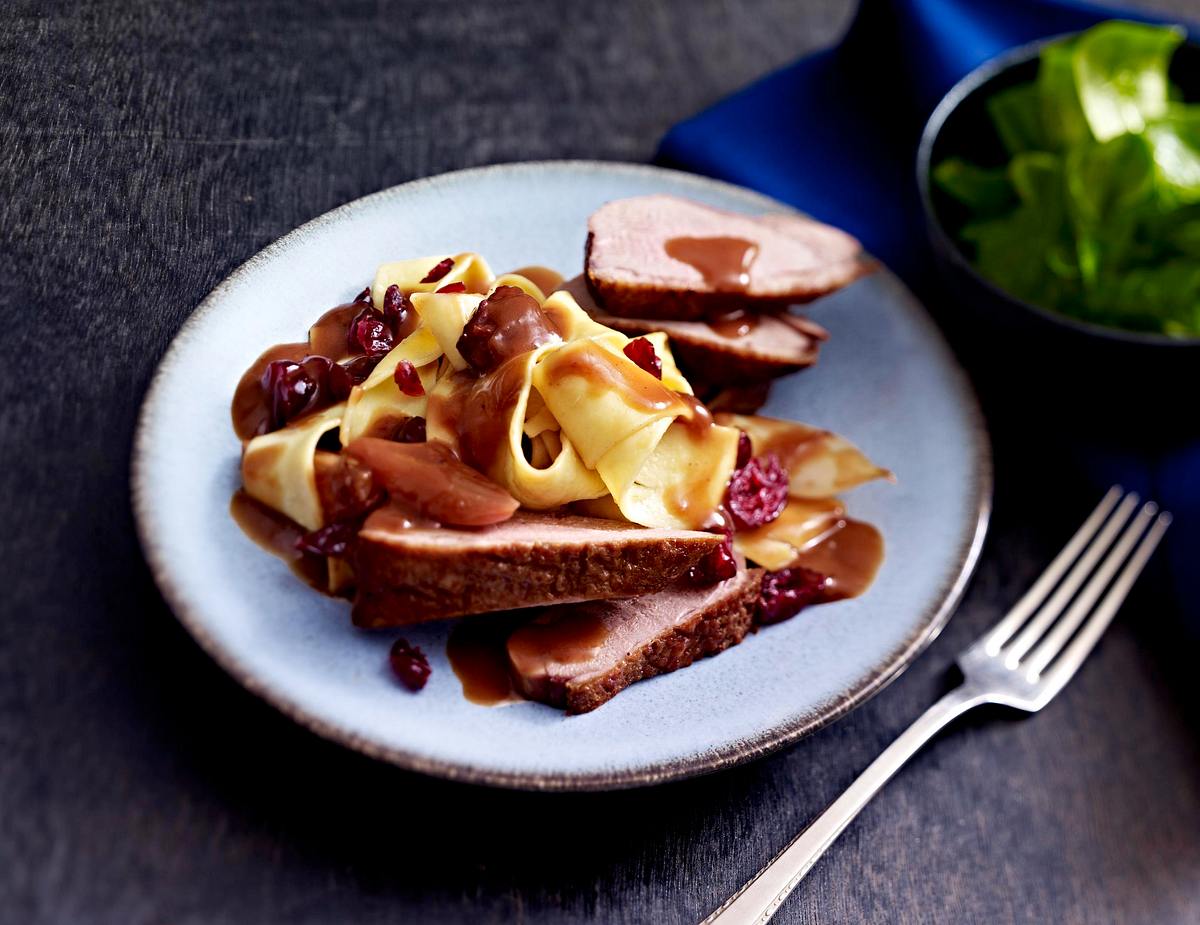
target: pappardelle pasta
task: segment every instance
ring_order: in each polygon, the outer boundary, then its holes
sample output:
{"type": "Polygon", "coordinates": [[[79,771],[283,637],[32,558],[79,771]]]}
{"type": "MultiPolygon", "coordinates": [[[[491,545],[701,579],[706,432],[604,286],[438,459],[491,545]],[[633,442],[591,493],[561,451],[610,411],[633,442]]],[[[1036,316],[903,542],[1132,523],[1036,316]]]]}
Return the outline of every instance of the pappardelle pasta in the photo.
{"type": "Polygon", "coordinates": [[[647,336],[662,364],[661,379],[641,368],[623,352],[633,339],[592,320],[566,291],[545,295],[531,279],[510,272],[495,278],[483,257],[468,253],[445,258],[435,256],[389,263],[380,267],[369,295],[379,313],[389,288],[395,285],[415,309],[416,324],[340,402],[248,441],[242,458],[245,492],[312,531],[325,525],[314,465],[319,443],[333,432],[344,447],[359,437],[383,434],[398,421],[424,417],[429,438],[443,441],[530,510],[551,510],[577,502],[595,502],[594,508],[613,511],[632,523],[655,527],[700,528],[717,508],[736,461],[739,430],[718,424],[696,400],[673,360],[665,334],[647,336]],[[511,357],[478,376],[456,347],[467,322],[484,301],[513,288],[530,298],[550,318],[557,333],[535,349],[511,357]],[[404,394],[394,376],[400,363],[411,364],[420,380],[421,395],[404,394]],[[431,268],[449,258],[454,268],[437,282],[421,282],[431,268]],[[467,291],[439,291],[459,282],[467,291]]]}

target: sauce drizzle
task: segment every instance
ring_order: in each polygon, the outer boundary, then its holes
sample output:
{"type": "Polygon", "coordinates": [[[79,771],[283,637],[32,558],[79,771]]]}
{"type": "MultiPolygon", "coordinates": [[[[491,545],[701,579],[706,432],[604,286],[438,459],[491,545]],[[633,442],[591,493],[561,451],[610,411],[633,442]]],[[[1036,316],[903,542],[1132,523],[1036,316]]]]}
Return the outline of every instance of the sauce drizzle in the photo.
{"type": "Polygon", "coordinates": [[[549,386],[554,387],[565,378],[576,377],[584,379],[599,392],[613,392],[630,408],[651,413],[660,412],[681,404],[681,396],[665,387],[650,374],[642,371],[631,362],[622,364],[610,352],[593,343],[581,341],[569,345],[557,354],[549,375],[549,386]]]}
{"type": "Polygon", "coordinates": [[[759,316],[741,309],[728,314],[711,319],[708,324],[718,336],[728,339],[737,339],[747,336],[757,328],[760,322],[759,316]]]}
{"type": "Polygon", "coordinates": [[[512,274],[521,276],[533,283],[547,296],[557,289],[562,285],[564,278],[561,274],[554,270],[540,265],[532,265],[513,270],[512,274]]]}
{"type": "Polygon", "coordinates": [[[691,266],[699,272],[707,284],[716,292],[746,292],[750,282],[750,270],[758,254],[758,244],[742,238],[720,236],[703,238],[693,237],[674,237],[665,242],[664,249],[668,256],[691,266]]]}
{"type": "Polygon", "coordinates": [[[811,569],[828,577],[831,582],[822,598],[825,603],[859,596],[870,587],[884,558],[884,544],[881,532],[871,524],[848,518],[840,521],[840,529],[828,531],[802,550],[793,564],[811,569]]]}
{"type": "Polygon", "coordinates": [[[464,698],[473,703],[485,706],[501,706],[517,702],[524,699],[516,689],[510,671],[506,647],[506,642],[516,622],[501,615],[486,615],[480,618],[465,618],[454,625],[447,642],[446,653],[452,669],[461,683],[464,698]]]}
{"type": "Polygon", "coordinates": [[[294,574],[314,589],[327,594],[328,578],[328,567],[324,557],[305,554],[296,549],[295,543],[306,531],[291,519],[256,500],[243,490],[238,490],[231,499],[230,512],[234,520],[249,538],[268,552],[286,562],[294,574]]]}

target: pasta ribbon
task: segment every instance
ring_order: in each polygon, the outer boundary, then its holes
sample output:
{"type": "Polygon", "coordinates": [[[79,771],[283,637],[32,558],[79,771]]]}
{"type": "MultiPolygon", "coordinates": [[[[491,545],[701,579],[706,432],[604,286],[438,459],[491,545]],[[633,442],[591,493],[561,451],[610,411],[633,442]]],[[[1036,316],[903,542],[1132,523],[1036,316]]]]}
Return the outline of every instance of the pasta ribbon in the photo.
{"type": "Polygon", "coordinates": [[[547,354],[534,368],[533,383],[564,432],[573,442],[585,463],[593,469],[605,454],[636,431],[659,419],[672,418],[688,411],[685,403],[655,377],[643,370],[622,354],[612,352],[593,340],[587,339],[569,343],[547,354]]]}
{"type": "Polygon", "coordinates": [[[553,438],[540,440],[537,453],[527,456],[523,446],[527,412],[533,388],[532,368],[547,354],[559,348],[559,344],[549,344],[513,358],[494,371],[476,379],[456,373],[439,382],[431,398],[427,429],[428,438],[444,440],[457,448],[463,459],[506,488],[524,507],[540,510],[555,508],[577,500],[599,497],[608,491],[600,477],[584,464],[568,436],[559,433],[553,419],[542,415],[545,426],[537,436],[553,438]]]}
{"type": "Polygon", "coordinates": [[[397,285],[400,291],[411,297],[414,293],[428,293],[455,283],[462,283],[468,292],[481,293],[488,291],[494,281],[494,275],[487,263],[480,255],[468,252],[455,255],[439,255],[415,258],[386,263],[379,267],[371,287],[372,302],[377,310],[382,310],[384,294],[391,285],[397,285]],[[452,260],[452,265],[445,275],[429,282],[422,282],[436,266],[446,259],[452,260]]]}
{"type": "Polygon", "coordinates": [[[422,324],[383,358],[364,382],[351,391],[340,426],[339,439],[343,446],[360,436],[377,434],[384,429],[384,425],[393,420],[397,423],[408,417],[425,415],[428,401],[427,394],[434,388],[441,351],[440,346],[426,325],[422,324]],[[408,396],[401,392],[394,380],[395,371],[402,359],[411,362],[417,371],[427,395],[408,396]]]}
{"type": "Polygon", "coordinates": [[[440,349],[456,370],[466,370],[469,365],[457,350],[457,343],[467,322],[484,297],[478,294],[434,293],[415,293],[412,297],[412,303],[422,321],[430,330],[440,349]]]}
{"type": "Polygon", "coordinates": [[[337,428],[347,405],[343,403],[304,418],[282,429],[253,438],[246,446],[242,461],[242,475],[244,488],[251,497],[284,514],[308,530],[314,530],[323,526],[324,516],[315,478],[315,455],[318,443],[324,434],[337,428]]]}

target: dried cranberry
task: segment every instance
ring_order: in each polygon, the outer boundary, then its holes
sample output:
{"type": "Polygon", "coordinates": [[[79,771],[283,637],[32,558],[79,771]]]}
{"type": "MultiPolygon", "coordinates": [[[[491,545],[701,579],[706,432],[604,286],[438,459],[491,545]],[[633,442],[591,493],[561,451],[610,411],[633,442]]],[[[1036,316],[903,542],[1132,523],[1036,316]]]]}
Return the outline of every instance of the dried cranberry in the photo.
{"type": "Polygon", "coordinates": [[[419,416],[414,416],[409,418],[397,428],[392,438],[395,442],[408,443],[421,443],[426,442],[426,418],[419,416]]]}
{"type": "Polygon", "coordinates": [[[392,670],[400,681],[413,692],[421,690],[425,685],[431,672],[431,668],[426,657],[418,646],[412,645],[400,637],[392,646],[389,655],[389,660],[392,670]]]}
{"type": "Polygon", "coordinates": [[[344,555],[350,542],[357,533],[357,525],[352,522],[336,522],[307,533],[297,539],[295,547],[302,552],[316,555],[340,557],[344,555]]]}
{"type": "Polygon", "coordinates": [[[327,360],[328,364],[325,374],[331,396],[336,401],[342,401],[348,398],[352,388],[356,383],[351,374],[346,367],[334,362],[327,360]]]}
{"type": "Polygon", "coordinates": [[[277,360],[268,364],[261,378],[262,387],[265,391],[270,413],[268,430],[276,430],[302,415],[345,399],[353,385],[352,377],[344,368],[324,356],[312,355],[299,361],[277,360]]]}
{"type": "Polygon", "coordinates": [[[349,361],[342,365],[354,385],[360,384],[368,378],[382,358],[382,354],[377,356],[361,356],[349,361]]]}
{"type": "Polygon", "coordinates": [[[400,360],[394,372],[394,379],[401,392],[406,395],[414,397],[424,395],[425,391],[416,368],[410,360],[400,360]]]}
{"type": "Polygon", "coordinates": [[[394,335],[382,317],[367,306],[351,321],[347,335],[348,346],[352,352],[365,354],[369,356],[380,356],[390,351],[394,345],[394,335]]]}
{"type": "Polygon", "coordinates": [[[436,293],[464,293],[467,291],[464,282],[453,282],[442,287],[436,290],[436,293]]]}
{"type": "Polygon", "coordinates": [[[644,338],[637,338],[624,347],[623,353],[639,367],[659,379],[662,378],[662,360],[657,354],[651,342],[644,338]]]}
{"type": "Polygon", "coordinates": [[[317,389],[312,401],[306,410],[314,410],[318,407],[328,405],[347,398],[354,383],[345,369],[328,358],[320,355],[311,355],[300,361],[300,365],[316,385],[317,389]]]}
{"type": "Polygon", "coordinates": [[[269,429],[274,430],[280,428],[306,411],[315,401],[319,385],[303,365],[287,360],[276,360],[268,363],[260,381],[266,394],[270,412],[269,429]]]}
{"type": "Polygon", "coordinates": [[[429,270],[425,277],[420,280],[421,284],[437,282],[446,276],[454,266],[454,262],[452,258],[446,258],[429,270]]]}
{"type": "Polygon", "coordinates": [[[829,578],[813,570],[798,566],[768,573],[764,578],[761,592],[759,622],[763,624],[776,623],[793,616],[806,606],[822,601],[831,583],[829,578]]]}
{"type": "Polygon", "coordinates": [[[370,303],[372,296],[371,287],[369,286],[361,291],[353,300],[354,303],[370,303]]]}
{"type": "Polygon", "coordinates": [[[393,284],[388,287],[383,298],[383,317],[395,337],[399,337],[414,310],[410,300],[400,289],[398,285],[393,284]]]}
{"type": "Polygon", "coordinates": [[[726,502],[735,524],[740,529],[753,529],[771,522],[777,518],[786,506],[788,497],[788,474],[773,453],[763,457],[753,458],[744,466],[736,470],[730,480],[726,494],[726,502]]]}
{"type": "Polygon", "coordinates": [[[744,431],[739,431],[739,438],[735,468],[740,470],[748,464],[752,456],[752,443],[748,434],[744,431]]]}
{"type": "Polygon", "coordinates": [[[733,577],[738,572],[738,565],[733,552],[732,533],[720,527],[716,532],[724,532],[724,539],[721,545],[707,554],[695,565],[688,570],[686,577],[694,584],[707,585],[733,577]]]}

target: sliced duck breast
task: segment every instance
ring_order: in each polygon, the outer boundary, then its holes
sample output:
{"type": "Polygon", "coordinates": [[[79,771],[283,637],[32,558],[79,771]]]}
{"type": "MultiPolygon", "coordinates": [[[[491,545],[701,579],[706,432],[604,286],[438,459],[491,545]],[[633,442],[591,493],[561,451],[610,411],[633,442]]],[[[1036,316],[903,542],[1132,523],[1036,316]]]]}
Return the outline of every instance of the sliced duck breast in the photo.
{"type": "Polygon", "coordinates": [[[626,597],[663,590],[723,541],[719,535],[697,531],[648,528],[625,522],[571,515],[518,511],[510,520],[487,527],[457,529],[413,524],[401,509],[389,506],[371,513],[354,543],[353,562],[358,587],[352,615],[357,626],[368,627],[401,626],[444,618],[548,604],[626,597]]]}
{"type": "Polygon", "coordinates": [[[509,662],[514,681],[525,696],[578,714],[593,710],[636,681],[677,670],[741,642],[753,624],[759,603],[763,571],[742,568],[735,576],[707,588],[682,585],[641,597],[549,607],[512,633],[507,642],[509,662]]]}
{"type": "Polygon", "coordinates": [[[845,232],[802,216],[786,213],[757,217],[733,213],[669,195],[652,195],[609,202],[590,216],[585,275],[598,303],[610,314],[633,318],[690,321],[726,315],[734,311],[776,312],[792,304],[807,302],[841,288],[872,270],[874,265],[863,258],[860,243],[845,232]]]}

